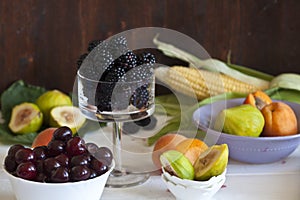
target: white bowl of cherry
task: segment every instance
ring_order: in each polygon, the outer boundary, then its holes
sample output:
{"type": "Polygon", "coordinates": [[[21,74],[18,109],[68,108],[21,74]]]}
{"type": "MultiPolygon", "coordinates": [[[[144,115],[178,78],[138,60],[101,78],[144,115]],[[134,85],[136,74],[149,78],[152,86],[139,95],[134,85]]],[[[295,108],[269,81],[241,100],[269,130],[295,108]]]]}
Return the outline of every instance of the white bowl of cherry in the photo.
{"type": "Polygon", "coordinates": [[[111,151],[106,147],[99,147],[95,144],[91,143],[85,143],[83,139],[78,136],[72,136],[71,130],[67,127],[61,127],[54,132],[53,137],[47,146],[36,147],[32,149],[18,144],[12,145],[9,149],[4,161],[4,170],[8,176],[12,186],[15,195],[18,200],[63,200],[67,199],[78,200],[86,199],[91,200],[98,200],[101,198],[105,185],[110,174],[114,167],[113,157],[111,151]]]}

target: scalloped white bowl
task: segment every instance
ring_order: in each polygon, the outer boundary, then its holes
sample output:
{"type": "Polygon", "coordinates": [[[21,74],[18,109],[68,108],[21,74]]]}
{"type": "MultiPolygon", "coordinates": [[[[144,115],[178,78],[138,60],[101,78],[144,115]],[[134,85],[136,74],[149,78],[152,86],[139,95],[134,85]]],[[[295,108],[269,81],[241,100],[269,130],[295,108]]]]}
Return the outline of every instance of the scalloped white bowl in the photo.
{"type": "Polygon", "coordinates": [[[92,200],[98,200],[101,198],[105,185],[110,174],[114,167],[114,161],[109,170],[104,174],[95,178],[87,180],[77,182],[59,183],[43,183],[26,180],[15,176],[9,173],[4,169],[3,170],[9,178],[13,190],[17,200],[64,200],[68,199],[73,200],[85,200],[83,199],[92,200]]]}
{"type": "Polygon", "coordinates": [[[226,169],[221,175],[213,177],[207,181],[197,181],[182,179],[179,178],[171,175],[163,169],[162,168],[163,172],[161,175],[161,177],[163,181],[172,194],[176,197],[177,200],[207,200],[212,198],[220,189],[225,182],[226,178],[226,169]]]}

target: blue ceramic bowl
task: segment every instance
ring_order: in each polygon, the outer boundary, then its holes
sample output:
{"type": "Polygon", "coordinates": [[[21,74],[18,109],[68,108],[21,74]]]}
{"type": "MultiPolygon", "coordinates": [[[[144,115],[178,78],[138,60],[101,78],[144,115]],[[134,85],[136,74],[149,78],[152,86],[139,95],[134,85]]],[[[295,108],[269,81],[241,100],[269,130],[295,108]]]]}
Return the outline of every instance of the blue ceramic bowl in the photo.
{"type": "MultiPolygon", "coordinates": [[[[265,163],[269,163],[278,161],[288,156],[297,148],[300,143],[300,130],[298,130],[298,134],[290,136],[266,137],[251,137],[239,136],[228,134],[213,130],[214,121],[219,112],[224,109],[232,107],[237,106],[243,103],[244,98],[238,98],[240,99],[235,99],[220,101],[210,104],[201,107],[195,111],[193,115],[193,119],[197,126],[202,130],[206,132],[206,137],[205,135],[204,141],[209,145],[226,143],[229,148],[229,154],[230,158],[238,161],[256,164],[265,163]]],[[[289,105],[294,111],[296,115],[298,123],[298,129],[300,129],[300,104],[283,101],[285,103],[289,105]]]]}

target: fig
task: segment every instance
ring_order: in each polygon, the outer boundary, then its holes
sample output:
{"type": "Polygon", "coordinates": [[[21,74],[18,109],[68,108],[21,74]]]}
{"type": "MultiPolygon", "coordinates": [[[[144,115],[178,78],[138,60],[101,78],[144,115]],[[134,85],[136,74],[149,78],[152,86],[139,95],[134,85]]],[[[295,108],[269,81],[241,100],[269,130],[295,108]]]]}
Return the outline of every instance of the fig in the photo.
{"type": "Polygon", "coordinates": [[[79,128],[81,128],[84,123],[86,120],[86,119],[78,107],[72,106],[57,106],[50,111],[50,126],[55,127],[60,127],[65,126],[69,127],[72,131],[73,134],[75,134],[79,128]]]}
{"type": "Polygon", "coordinates": [[[220,145],[214,145],[208,148],[207,150],[200,154],[194,165],[195,175],[195,180],[204,181],[209,180],[211,177],[220,175],[223,173],[227,166],[228,162],[229,152],[227,144],[222,144],[220,145]]]}
{"type": "Polygon", "coordinates": [[[257,91],[249,94],[248,94],[243,103],[244,104],[249,104],[259,109],[260,110],[265,106],[271,103],[272,103],[272,99],[264,92],[260,90],[257,91]]]}
{"type": "Polygon", "coordinates": [[[164,169],[171,174],[183,179],[193,180],[194,178],[194,168],[189,159],[184,156],[181,152],[174,150],[169,150],[165,152],[164,152],[160,157],[161,164],[164,169]]]}
{"type": "Polygon", "coordinates": [[[11,118],[8,126],[13,133],[19,134],[23,134],[35,132],[39,130],[42,124],[43,120],[43,115],[38,106],[32,103],[25,102],[20,104],[13,107],[11,118]]]}
{"type": "Polygon", "coordinates": [[[177,145],[176,146],[176,150],[181,152],[182,153],[189,159],[193,165],[201,153],[205,151],[208,147],[202,140],[195,138],[188,138],[184,140],[177,145]]]}
{"type": "Polygon", "coordinates": [[[186,139],[186,137],[182,135],[178,134],[174,132],[175,133],[169,133],[160,137],[156,142],[153,149],[152,154],[152,160],[157,169],[161,168],[162,166],[161,167],[160,157],[162,153],[168,150],[176,150],[176,145],[180,143],[182,141],[186,139]]]}
{"type": "Polygon", "coordinates": [[[59,106],[68,105],[72,105],[72,102],[70,97],[62,92],[58,90],[52,90],[42,94],[37,100],[36,103],[41,110],[44,116],[44,124],[49,125],[50,116],[50,112],[54,107],[59,106]]]}
{"type": "Polygon", "coordinates": [[[226,133],[240,136],[257,137],[260,135],[264,127],[265,122],[264,117],[259,109],[249,104],[243,104],[238,106],[222,110],[218,115],[215,120],[214,129],[226,133]]]}

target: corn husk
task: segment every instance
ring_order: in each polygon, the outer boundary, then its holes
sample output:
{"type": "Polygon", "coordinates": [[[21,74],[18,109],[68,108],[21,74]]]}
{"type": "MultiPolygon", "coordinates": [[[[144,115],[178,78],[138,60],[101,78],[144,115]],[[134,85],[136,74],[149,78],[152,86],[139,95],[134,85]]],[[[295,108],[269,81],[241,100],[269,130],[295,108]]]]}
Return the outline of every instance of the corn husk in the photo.
{"type": "Polygon", "coordinates": [[[268,89],[269,87],[270,82],[266,80],[248,75],[236,70],[229,67],[223,62],[219,60],[211,58],[209,59],[202,60],[193,55],[174,46],[170,44],[165,43],[158,40],[158,36],[156,36],[153,41],[155,45],[157,45],[158,49],[160,50],[166,55],[170,57],[177,58],[187,62],[192,66],[203,69],[216,72],[222,73],[227,75],[240,81],[253,85],[262,90],[268,89]]]}

